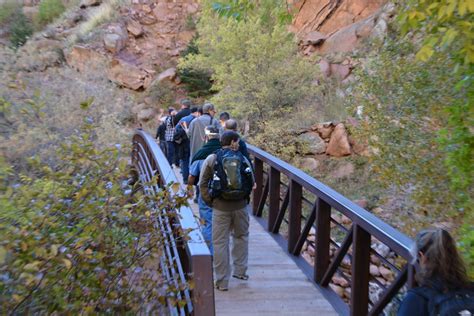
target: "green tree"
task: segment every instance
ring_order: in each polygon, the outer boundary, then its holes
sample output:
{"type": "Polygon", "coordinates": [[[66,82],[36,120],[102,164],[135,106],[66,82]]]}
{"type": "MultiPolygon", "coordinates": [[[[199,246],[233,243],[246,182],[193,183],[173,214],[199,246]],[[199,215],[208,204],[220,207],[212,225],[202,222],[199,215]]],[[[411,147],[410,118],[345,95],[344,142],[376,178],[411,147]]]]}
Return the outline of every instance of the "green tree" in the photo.
{"type": "Polygon", "coordinates": [[[281,18],[282,12],[286,12],[283,2],[263,1],[253,4],[236,1],[227,3],[230,7],[208,1],[203,4],[203,12],[198,25],[199,37],[196,41],[200,54],[188,54],[180,63],[179,68],[212,73],[213,90],[218,92],[211,100],[237,116],[255,123],[253,131],[259,131],[259,123],[274,117],[281,117],[285,109],[291,109],[310,95],[314,90],[311,86],[315,70],[314,65],[298,56],[294,38],[287,30],[281,18]],[[271,2],[274,7],[269,8],[271,2]]]}
{"type": "Polygon", "coordinates": [[[65,10],[66,9],[62,1],[63,0],[44,0],[40,2],[39,9],[39,19],[42,24],[46,24],[50,23],[55,19],[61,15],[65,10]]]}

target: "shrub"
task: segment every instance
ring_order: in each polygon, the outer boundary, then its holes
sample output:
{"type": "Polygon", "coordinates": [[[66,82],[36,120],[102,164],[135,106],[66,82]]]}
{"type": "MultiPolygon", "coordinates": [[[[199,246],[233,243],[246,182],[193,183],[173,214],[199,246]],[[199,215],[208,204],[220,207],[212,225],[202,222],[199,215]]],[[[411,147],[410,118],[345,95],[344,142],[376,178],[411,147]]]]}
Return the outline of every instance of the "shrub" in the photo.
{"type": "MultiPolygon", "coordinates": [[[[146,268],[162,254],[159,246],[163,241],[160,231],[154,228],[155,213],[149,206],[156,203],[159,209],[166,209],[170,217],[174,216],[176,209],[186,201],[186,197],[180,198],[171,197],[164,191],[155,200],[139,194],[132,199],[124,193],[121,184],[126,176],[126,164],[117,148],[97,148],[94,144],[94,127],[86,122],[78,134],[65,139],[57,149],[58,162],[54,167],[41,163],[39,157],[29,158],[29,173],[15,167],[15,173],[4,159],[0,159],[0,313],[27,314],[58,313],[62,314],[119,313],[140,313],[145,305],[148,312],[163,313],[161,303],[170,298],[176,304],[182,303],[173,298],[176,284],[168,284],[160,275],[159,264],[146,268]]],[[[178,284],[184,288],[187,284],[178,284]]]]}
{"type": "Polygon", "coordinates": [[[33,33],[33,27],[29,20],[26,17],[21,10],[14,13],[14,17],[10,26],[10,41],[13,47],[17,48],[25,44],[28,39],[33,33]]]}
{"type": "Polygon", "coordinates": [[[55,19],[61,15],[65,10],[66,9],[62,1],[63,0],[44,0],[40,2],[39,9],[39,18],[40,22],[44,25],[50,23],[55,19]]]}

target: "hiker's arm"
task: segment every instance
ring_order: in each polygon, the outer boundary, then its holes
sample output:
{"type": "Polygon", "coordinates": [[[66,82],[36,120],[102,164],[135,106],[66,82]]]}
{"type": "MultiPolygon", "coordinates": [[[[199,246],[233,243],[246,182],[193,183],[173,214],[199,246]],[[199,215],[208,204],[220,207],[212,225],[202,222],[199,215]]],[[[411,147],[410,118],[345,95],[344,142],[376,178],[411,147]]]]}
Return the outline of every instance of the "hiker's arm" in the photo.
{"type": "Polygon", "coordinates": [[[206,158],[206,159],[203,163],[201,170],[199,182],[198,184],[200,191],[201,196],[205,203],[209,205],[212,205],[212,199],[209,194],[208,184],[211,179],[212,179],[214,171],[214,167],[215,157],[217,157],[213,154],[206,158]]]}

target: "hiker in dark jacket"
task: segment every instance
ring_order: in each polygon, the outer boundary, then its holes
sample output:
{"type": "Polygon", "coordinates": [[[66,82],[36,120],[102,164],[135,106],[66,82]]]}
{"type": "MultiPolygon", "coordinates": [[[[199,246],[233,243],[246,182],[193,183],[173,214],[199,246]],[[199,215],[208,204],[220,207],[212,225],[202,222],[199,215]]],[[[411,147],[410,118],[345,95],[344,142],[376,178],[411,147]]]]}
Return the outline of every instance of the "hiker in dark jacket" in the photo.
{"type": "MultiPolygon", "coordinates": [[[[414,263],[417,268],[415,277],[419,286],[408,291],[398,310],[398,316],[409,315],[425,316],[439,314],[433,310],[442,306],[436,306],[434,302],[441,296],[460,290],[472,288],[467,275],[466,268],[456,248],[455,242],[447,231],[439,228],[422,230],[416,237],[415,245],[412,250],[412,256],[415,261],[414,263]]],[[[474,291],[471,295],[471,305],[474,309],[474,302],[472,298],[474,291]]],[[[447,304],[447,300],[442,304],[447,304]]]]}
{"type": "Polygon", "coordinates": [[[179,158],[179,163],[184,184],[187,184],[189,174],[190,156],[190,141],[187,135],[188,128],[191,123],[195,118],[200,116],[199,112],[197,107],[193,107],[190,111],[190,114],[180,119],[175,129],[175,137],[174,135],[175,143],[175,147],[178,160],[179,158]]]}
{"type": "Polygon", "coordinates": [[[191,110],[192,102],[188,99],[183,99],[179,102],[181,103],[181,108],[174,118],[174,122],[175,126],[177,125],[182,118],[187,116],[191,114],[191,110]]]}
{"type": "Polygon", "coordinates": [[[158,126],[155,138],[159,140],[159,144],[160,148],[165,155],[166,158],[167,156],[167,149],[165,136],[166,128],[165,120],[159,120],[159,126],[158,126]]]}

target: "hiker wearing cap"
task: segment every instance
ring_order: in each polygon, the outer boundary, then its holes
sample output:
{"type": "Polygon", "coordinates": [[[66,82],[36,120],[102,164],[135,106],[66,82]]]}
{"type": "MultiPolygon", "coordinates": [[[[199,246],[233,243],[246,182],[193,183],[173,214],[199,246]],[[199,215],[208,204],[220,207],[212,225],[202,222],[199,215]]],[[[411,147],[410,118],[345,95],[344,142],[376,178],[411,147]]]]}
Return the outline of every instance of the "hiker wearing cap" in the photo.
{"type": "Polygon", "coordinates": [[[197,118],[192,121],[189,127],[188,136],[190,140],[190,155],[192,158],[203,145],[205,141],[205,133],[204,131],[206,126],[213,126],[219,129],[220,125],[218,120],[214,119],[214,116],[216,112],[214,105],[208,102],[203,105],[203,115],[197,118]]]}
{"type": "MultiPolygon", "coordinates": [[[[219,130],[213,126],[207,126],[205,129],[205,134],[206,142],[203,146],[192,158],[189,172],[188,185],[188,190],[192,190],[192,185],[197,185],[198,182],[203,161],[210,155],[221,148],[221,145],[219,139],[219,130]]],[[[212,238],[212,208],[205,203],[197,190],[197,201],[199,208],[200,219],[204,221],[201,226],[201,230],[204,238],[209,247],[211,254],[213,253],[212,238]]]]}

